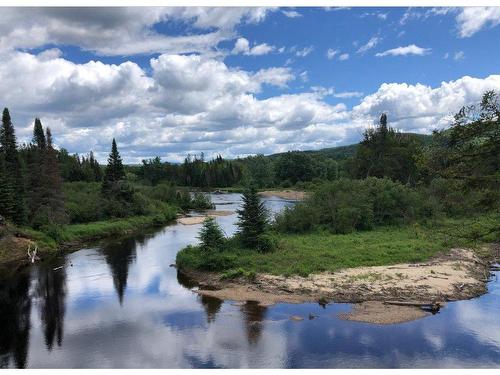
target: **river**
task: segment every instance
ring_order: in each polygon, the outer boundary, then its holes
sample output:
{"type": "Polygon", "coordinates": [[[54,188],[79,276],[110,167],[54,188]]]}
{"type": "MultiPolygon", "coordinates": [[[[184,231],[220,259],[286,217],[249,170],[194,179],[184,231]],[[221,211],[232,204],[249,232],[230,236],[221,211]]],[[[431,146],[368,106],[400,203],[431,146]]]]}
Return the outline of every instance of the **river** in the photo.
{"type": "MultiPolygon", "coordinates": [[[[488,284],[489,293],[473,300],[450,303],[438,314],[416,321],[386,326],[340,320],[336,314],[350,310],[350,304],[330,304],[323,308],[317,304],[280,304],[263,308],[251,302],[243,305],[199,296],[191,290],[190,282],[178,277],[176,269],[170,266],[180,248],[197,241],[196,237],[201,225],[186,226],[177,224],[137,236],[111,240],[33,266],[0,284],[0,367],[53,368],[287,368],[470,367],[500,367],[500,285],[496,274],[488,284]],[[302,315],[305,321],[291,321],[290,315],[302,315]],[[316,319],[308,320],[309,313],[317,315],[316,319]]],[[[213,195],[218,210],[235,210],[241,202],[238,194],[213,195]]],[[[236,215],[217,217],[218,221],[228,236],[235,231],[236,215]]],[[[267,198],[264,203],[273,213],[292,203],[276,198],[267,198]]]]}

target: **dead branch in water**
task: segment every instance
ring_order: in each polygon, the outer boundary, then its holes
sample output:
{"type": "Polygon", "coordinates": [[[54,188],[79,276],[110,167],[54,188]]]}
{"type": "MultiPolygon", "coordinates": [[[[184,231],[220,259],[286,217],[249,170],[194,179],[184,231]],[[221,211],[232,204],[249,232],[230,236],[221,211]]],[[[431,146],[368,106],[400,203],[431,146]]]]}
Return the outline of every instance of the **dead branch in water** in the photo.
{"type": "Polygon", "coordinates": [[[38,248],[36,244],[35,243],[34,248],[32,252],[31,244],[28,245],[27,253],[28,257],[32,264],[33,263],[34,263],[37,258],[37,254],[38,248]]]}

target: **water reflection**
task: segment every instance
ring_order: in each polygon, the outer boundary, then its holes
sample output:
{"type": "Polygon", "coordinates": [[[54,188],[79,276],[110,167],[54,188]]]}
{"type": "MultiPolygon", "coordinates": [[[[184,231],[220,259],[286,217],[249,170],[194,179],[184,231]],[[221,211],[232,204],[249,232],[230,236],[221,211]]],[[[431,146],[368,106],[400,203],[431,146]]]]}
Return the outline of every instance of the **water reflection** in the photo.
{"type": "Polygon", "coordinates": [[[38,275],[38,280],[36,289],[39,300],[40,317],[42,322],[46,346],[49,351],[53,349],[54,339],[56,339],[58,347],[62,345],[64,326],[65,305],[66,291],[66,277],[65,264],[63,263],[59,268],[53,269],[51,264],[40,266],[37,271],[38,275]]]}
{"type": "Polygon", "coordinates": [[[221,307],[223,303],[223,301],[219,299],[205,296],[200,296],[200,301],[205,310],[208,324],[209,323],[215,320],[215,318],[221,307]]]}
{"type": "MultiPolygon", "coordinates": [[[[172,267],[177,251],[188,244],[197,242],[196,236],[201,226],[172,225],[147,236],[118,239],[39,264],[13,278],[0,281],[0,367],[62,368],[75,367],[107,368],[112,367],[164,368],[215,367],[307,367],[407,367],[500,367],[500,285],[497,279],[490,284],[490,293],[476,299],[449,304],[439,314],[418,321],[389,326],[373,325],[339,320],[337,314],[351,308],[345,304],[332,304],[322,307],[317,304],[282,304],[266,307],[250,302],[243,305],[197,295],[192,289],[196,285],[172,267]],[[303,317],[304,321],[290,321],[291,314],[303,317]],[[314,314],[318,317],[308,321],[309,314],[314,314]]],[[[237,209],[239,195],[217,196],[222,211],[237,209]]],[[[217,217],[219,223],[228,235],[234,232],[236,215],[217,217]]],[[[265,204],[275,211],[289,203],[273,199],[265,204]]]]}
{"type": "Polygon", "coordinates": [[[248,341],[249,344],[254,345],[257,343],[262,334],[264,327],[264,322],[266,315],[267,307],[262,306],[253,301],[249,301],[240,307],[245,325],[245,328],[248,341]]]}
{"type": "Polygon", "coordinates": [[[25,368],[27,363],[28,350],[30,331],[31,299],[29,295],[30,283],[30,276],[28,272],[23,272],[16,278],[0,281],[0,320],[1,324],[0,345],[0,367],[10,367],[25,368]]]}
{"type": "Polygon", "coordinates": [[[129,269],[129,265],[136,259],[136,247],[138,242],[144,244],[145,240],[145,236],[139,236],[137,237],[127,238],[119,242],[111,242],[103,245],[100,249],[100,251],[105,258],[106,262],[108,265],[112,274],[113,283],[121,306],[123,303],[123,299],[127,283],[129,269]]]}

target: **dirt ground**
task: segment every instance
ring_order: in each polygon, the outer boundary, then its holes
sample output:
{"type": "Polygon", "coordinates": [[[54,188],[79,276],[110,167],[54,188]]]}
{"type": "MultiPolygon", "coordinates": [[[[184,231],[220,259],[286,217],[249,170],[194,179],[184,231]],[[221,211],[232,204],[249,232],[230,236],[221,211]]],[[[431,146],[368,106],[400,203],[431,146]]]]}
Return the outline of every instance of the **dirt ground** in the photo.
{"type": "Polygon", "coordinates": [[[280,302],[295,303],[316,301],[356,303],[352,311],[340,317],[344,319],[386,324],[412,320],[423,317],[429,314],[414,306],[398,306],[382,304],[386,301],[410,301],[416,304],[428,304],[432,303],[468,299],[486,293],[486,282],[489,276],[489,263],[475,255],[473,251],[465,249],[452,249],[448,254],[439,256],[421,264],[400,264],[385,266],[350,268],[336,272],[315,274],[308,277],[295,276],[289,277],[259,274],[251,281],[242,278],[229,281],[221,280],[219,275],[212,273],[186,272],[187,275],[198,281],[200,288],[197,293],[225,300],[242,301],[252,300],[264,305],[268,305],[280,302]]]}
{"type": "Polygon", "coordinates": [[[278,191],[265,191],[259,192],[260,195],[266,197],[271,197],[273,196],[289,200],[302,200],[306,198],[307,194],[307,193],[303,191],[285,190],[282,190],[278,191]]]}
{"type": "Polygon", "coordinates": [[[211,210],[207,210],[203,215],[193,216],[184,216],[177,219],[177,222],[184,225],[189,225],[200,224],[204,222],[204,221],[207,217],[228,216],[234,214],[234,212],[232,211],[227,211],[219,210],[221,211],[211,210]]]}

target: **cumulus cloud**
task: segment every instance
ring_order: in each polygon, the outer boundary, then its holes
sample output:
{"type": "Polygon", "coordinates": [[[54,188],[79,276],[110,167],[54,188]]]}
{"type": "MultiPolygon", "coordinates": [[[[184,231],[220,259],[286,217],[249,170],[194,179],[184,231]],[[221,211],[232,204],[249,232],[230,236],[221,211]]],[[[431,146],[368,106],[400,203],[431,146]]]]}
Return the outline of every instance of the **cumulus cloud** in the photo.
{"type": "Polygon", "coordinates": [[[364,53],[373,48],[381,41],[381,38],[377,37],[372,37],[368,42],[360,47],[357,51],[357,53],[364,53]]]}
{"type": "Polygon", "coordinates": [[[399,47],[387,50],[383,52],[379,53],[378,52],[375,56],[379,57],[390,56],[399,56],[416,55],[421,56],[429,54],[431,50],[430,48],[425,48],[419,47],[414,44],[413,44],[403,47],[399,47]]]}
{"type": "Polygon", "coordinates": [[[249,41],[245,38],[241,37],[236,40],[232,53],[233,54],[242,54],[254,56],[264,55],[271,52],[276,48],[273,46],[271,46],[266,43],[259,44],[251,47],[249,41]]]}
{"type": "Polygon", "coordinates": [[[340,53],[340,50],[331,48],[330,47],[327,51],[326,55],[329,60],[332,60],[336,55],[340,53]]]}
{"type": "Polygon", "coordinates": [[[342,61],[348,60],[350,56],[349,55],[348,53],[344,53],[339,56],[339,60],[342,61]]]}
{"type": "Polygon", "coordinates": [[[101,55],[126,55],[148,53],[185,53],[210,51],[222,41],[234,38],[234,27],[240,23],[260,23],[273,8],[260,8],[226,7],[222,8],[176,7],[120,7],[79,8],[77,13],[74,8],[27,7],[25,8],[3,8],[0,23],[0,50],[7,50],[19,48],[28,49],[41,47],[52,44],[57,45],[73,45],[101,55]],[[155,31],[154,26],[169,21],[183,22],[202,32],[187,35],[167,35],[155,31]]]}
{"type": "Polygon", "coordinates": [[[459,32],[459,36],[463,38],[470,37],[485,27],[493,27],[500,24],[500,7],[467,7],[461,9],[460,13],[456,16],[457,25],[459,32]]]}
{"type": "Polygon", "coordinates": [[[374,93],[363,98],[360,104],[353,108],[353,116],[357,118],[362,117],[376,118],[381,112],[386,112],[393,126],[408,131],[428,132],[433,129],[448,125],[452,115],[458,111],[462,106],[480,101],[482,94],[488,90],[500,90],[500,75],[491,75],[483,79],[466,76],[454,81],[444,82],[436,88],[421,84],[411,85],[404,83],[385,83],[374,93]]]}
{"type": "Polygon", "coordinates": [[[464,77],[455,81],[444,82],[438,87],[400,83],[383,84],[376,92],[363,98],[363,94],[355,91],[337,92],[333,89],[311,88],[311,92],[279,93],[269,96],[263,90],[264,86],[271,85],[280,90],[296,79],[303,80],[305,75],[285,67],[273,67],[252,71],[228,66],[224,61],[204,55],[162,54],[150,60],[149,66],[143,68],[132,62],[109,64],[97,61],[81,64],[67,61],[58,49],[47,49],[37,54],[18,51],[0,54],[0,82],[10,90],[3,90],[1,96],[2,105],[10,108],[20,142],[31,139],[32,123],[35,116],[41,117],[43,124],[52,127],[56,144],[66,148],[71,152],[88,152],[91,148],[102,162],[106,160],[110,138],[116,137],[125,162],[137,162],[144,158],[160,155],[165,160],[180,160],[188,153],[206,152],[207,157],[220,152],[226,157],[235,157],[259,152],[270,153],[294,149],[311,149],[355,142],[360,139],[363,129],[383,112],[387,112],[393,125],[404,130],[428,132],[433,128],[446,125],[450,115],[457,111],[461,105],[477,102],[485,90],[492,89],[500,90],[500,75],[483,78],[464,77]],[[344,103],[330,104],[325,96],[354,100],[360,97],[360,103],[350,111],[344,103]]]}

